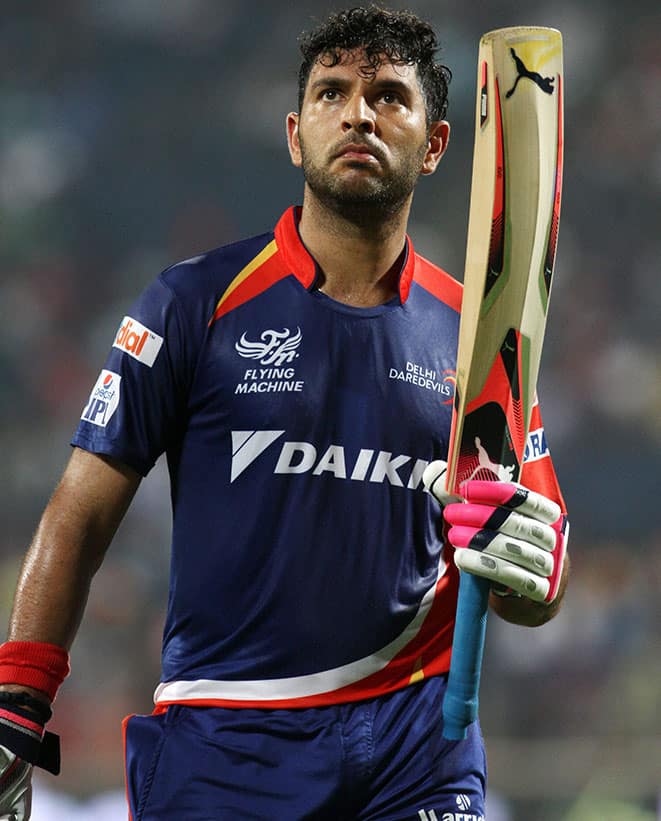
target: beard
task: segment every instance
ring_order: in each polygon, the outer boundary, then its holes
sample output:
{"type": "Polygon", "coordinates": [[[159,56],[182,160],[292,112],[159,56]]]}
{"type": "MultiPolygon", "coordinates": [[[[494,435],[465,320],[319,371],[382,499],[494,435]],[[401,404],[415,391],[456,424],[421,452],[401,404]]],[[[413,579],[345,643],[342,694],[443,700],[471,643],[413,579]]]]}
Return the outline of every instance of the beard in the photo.
{"type": "Polygon", "coordinates": [[[382,155],[376,155],[381,164],[382,172],[378,174],[363,168],[362,173],[354,175],[333,173],[328,167],[315,162],[307,148],[304,138],[299,134],[303,175],[308,187],[319,201],[339,216],[362,224],[382,220],[399,212],[409,199],[420,177],[422,164],[427,150],[426,142],[413,152],[408,152],[395,168],[384,168],[382,155]]]}

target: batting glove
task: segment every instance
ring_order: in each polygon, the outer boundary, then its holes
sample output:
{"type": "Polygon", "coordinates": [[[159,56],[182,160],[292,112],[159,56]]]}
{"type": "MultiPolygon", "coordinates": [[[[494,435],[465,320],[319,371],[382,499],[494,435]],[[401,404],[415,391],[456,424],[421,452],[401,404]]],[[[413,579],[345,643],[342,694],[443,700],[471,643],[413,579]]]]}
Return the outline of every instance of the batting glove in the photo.
{"type": "Polygon", "coordinates": [[[18,757],[5,747],[0,746],[0,821],[28,821],[31,814],[31,805],[32,791],[31,782],[32,766],[18,757]]]}
{"type": "Polygon", "coordinates": [[[51,709],[46,703],[24,692],[13,692],[1,691],[0,696],[0,821],[27,821],[31,816],[31,775],[33,765],[39,766],[57,775],[60,768],[59,736],[45,730],[45,725],[51,716],[51,709]]]}
{"type": "Polygon", "coordinates": [[[542,495],[513,482],[470,480],[460,486],[461,498],[445,491],[446,462],[436,461],[428,465],[423,475],[424,485],[444,507],[443,516],[448,526],[447,539],[455,549],[455,563],[459,569],[488,579],[494,583],[494,592],[500,595],[519,595],[538,602],[552,603],[558,593],[569,531],[568,521],[557,503],[542,495]]]}

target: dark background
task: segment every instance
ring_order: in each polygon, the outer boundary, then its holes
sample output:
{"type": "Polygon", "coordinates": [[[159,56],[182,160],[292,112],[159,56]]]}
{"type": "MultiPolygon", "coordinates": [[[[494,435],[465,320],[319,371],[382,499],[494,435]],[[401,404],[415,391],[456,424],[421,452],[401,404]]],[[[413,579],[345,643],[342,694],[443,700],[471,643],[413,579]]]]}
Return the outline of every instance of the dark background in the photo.
{"type": "MultiPolygon", "coordinates": [[[[449,116],[453,129],[450,148],[436,175],[420,183],[410,228],[417,251],[462,278],[471,165],[477,45],[481,32],[511,24],[551,25],[562,30],[565,44],[566,140],[565,185],[556,275],[539,390],[550,444],[570,511],[574,576],[564,611],[552,624],[532,632],[491,621],[482,691],[482,718],[489,752],[493,818],[578,821],[654,819],[661,780],[661,520],[659,496],[661,383],[659,363],[661,136],[661,15],[658,2],[435,2],[390,3],[415,10],[434,24],[453,75],[449,116]]],[[[1,453],[0,608],[5,623],[22,553],[68,456],[68,441],[126,308],[143,287],[170,263],[229,241],[268,230],[288,204],[301,200],[302,181],[285,152],[284,116],[296,106],[297,34],[343,3],[125,0],[62,0],[57,2],[4,2],[0,24],[0,441],[1,453]]],[[[59,780],[42,778],[44,789],[63,790],[80,800],[105,789],[122,789],[122,716],[151,709],[167,584],[169,517],[166,476],[160,464],[144,483],[94,585],[85,622],[72,653],[73,674],[60,691],[54,725],[63,734],[64,770],[59,780]]]]}

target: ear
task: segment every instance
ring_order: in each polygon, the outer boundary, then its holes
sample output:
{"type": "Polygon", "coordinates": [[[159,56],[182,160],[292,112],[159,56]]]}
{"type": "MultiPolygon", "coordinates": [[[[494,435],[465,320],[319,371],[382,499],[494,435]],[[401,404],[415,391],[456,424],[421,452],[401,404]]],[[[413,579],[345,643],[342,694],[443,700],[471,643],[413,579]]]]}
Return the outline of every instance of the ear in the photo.
{"type": "Polygon", "coordinates": [[[438,165],[448,146],[450,134],[450,124],[444,120],[436,121],[431,124],[427,152],[424,158],[421,173],[427,175],[434,173],[438,165]]]}
{"type": "Polygon", "coordinates": [[[288,147],[291,159],[293,165],[300,168],[302,164],[299,135],[299,114],[295,112],[290,112],[286,118],[286,126],[288,147]]]}

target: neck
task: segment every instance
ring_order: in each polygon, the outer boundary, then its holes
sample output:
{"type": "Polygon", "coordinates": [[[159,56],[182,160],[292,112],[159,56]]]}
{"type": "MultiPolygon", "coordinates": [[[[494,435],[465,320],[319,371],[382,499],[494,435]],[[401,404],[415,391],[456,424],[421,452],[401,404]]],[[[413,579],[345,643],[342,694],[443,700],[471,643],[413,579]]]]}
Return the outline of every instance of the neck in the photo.
{"type": "Polygon", "coordinates": [[[405,247],[407,222],[411,204],[411,198],[396,212],[387,214],[371,212],[369,208],[358,206],[339,213],[321,202],[306,186],[302,213],[299,229],[301,238],[321,270],[320,290],[337,301],[357,307],[371,307],[385,303],[398,294],[400,259],[405,247]]]}

